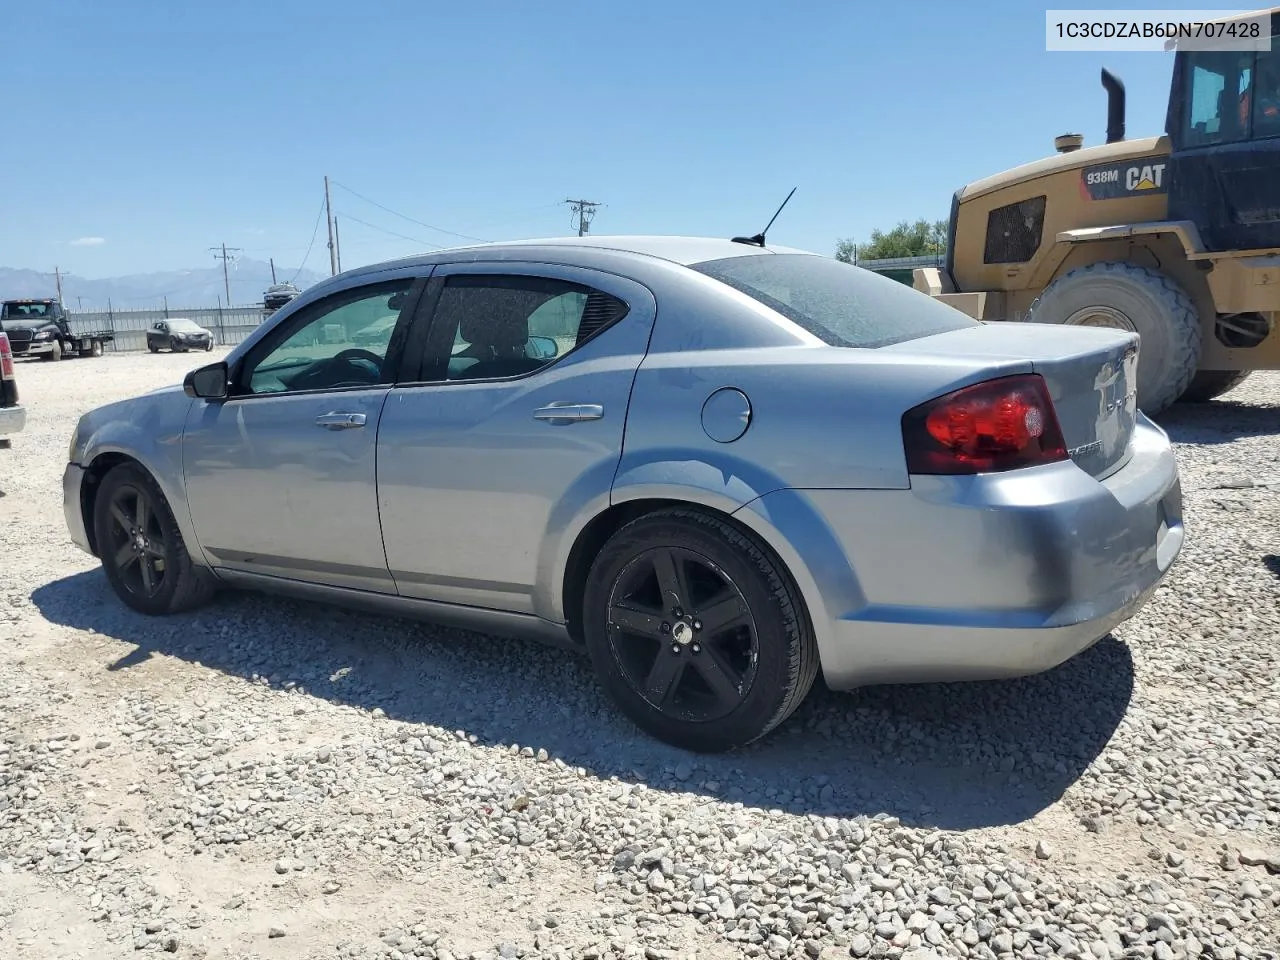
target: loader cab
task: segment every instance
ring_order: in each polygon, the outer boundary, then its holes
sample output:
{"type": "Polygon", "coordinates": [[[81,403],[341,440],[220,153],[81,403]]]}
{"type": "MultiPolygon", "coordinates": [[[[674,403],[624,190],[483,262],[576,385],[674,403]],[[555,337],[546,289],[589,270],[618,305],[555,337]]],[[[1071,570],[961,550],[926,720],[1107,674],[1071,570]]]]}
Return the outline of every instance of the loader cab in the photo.
{"type": "Polygon", "coordinates": [[[1280,246],[1280,11],[1271,15],[1272,50],[1268,51],[1225,50],[1176,52],[1165,128],[1171,143],[1169,201],[1169,219],[1194,221],[1207,248],[1212,251],[1245,250],[1280,246]]]}

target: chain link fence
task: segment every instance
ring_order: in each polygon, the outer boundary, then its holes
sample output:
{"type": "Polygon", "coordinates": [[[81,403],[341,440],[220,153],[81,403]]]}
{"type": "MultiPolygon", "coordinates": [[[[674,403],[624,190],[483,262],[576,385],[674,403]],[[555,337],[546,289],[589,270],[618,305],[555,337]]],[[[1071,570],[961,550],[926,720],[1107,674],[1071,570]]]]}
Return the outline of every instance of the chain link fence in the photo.
{"type": "Polygon", "coordinates": [[[268,314],[262,305],[183,309],[165,309],[118,311],[114,310],[87,312],[68,311],[68,321],[74,334],[81,335],[97,332],[110,332],[115,336],[107,349],[115,352],[146,350],[146,331],[156,323],[167,319],[186,318],[213,332],[215,345],[228,346],[238,344],[263,322],[268,314]]]}

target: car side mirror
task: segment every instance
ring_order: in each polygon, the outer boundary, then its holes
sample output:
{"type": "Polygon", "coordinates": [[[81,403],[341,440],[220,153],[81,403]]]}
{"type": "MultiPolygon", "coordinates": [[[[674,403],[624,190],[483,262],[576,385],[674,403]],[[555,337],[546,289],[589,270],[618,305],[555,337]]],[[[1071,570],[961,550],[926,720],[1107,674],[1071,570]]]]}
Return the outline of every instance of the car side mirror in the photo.
{"type": "Polygon", "coordinates": [[[554,359],[558,352],[558,346],[554,338],[539,336],[530,336],[526,348],[526,356],[530,359],[554,359]]]}
{"type": "Polygon", "coordinates": [[[226,362],[217,362],[197,369],[187,374],[184,380],[184,391],[188,397],[210,400],[223,400],[229,395],[229,372],[226,362]]]}

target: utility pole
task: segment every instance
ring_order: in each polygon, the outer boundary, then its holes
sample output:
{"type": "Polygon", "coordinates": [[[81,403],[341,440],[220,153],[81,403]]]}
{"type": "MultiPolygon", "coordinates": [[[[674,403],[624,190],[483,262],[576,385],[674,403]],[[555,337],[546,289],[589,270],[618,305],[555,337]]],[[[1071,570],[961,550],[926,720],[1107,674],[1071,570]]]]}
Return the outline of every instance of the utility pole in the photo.
{"type": "Polygon", "coordinates": [[[331,266],[331,275],[336,275],[338,271],[337,251],[335,241],[335,224],[332,213],[329,184],[329,179],[326,174],[324,178],[326,215],[328,230],[328,244],[331,266]]]}
{"type": "Polygon", "coordinates": [[[228,261],[234,259],[233,254],[241,252],[241,248],[230,248],[231,253],[228,253],[228,249],[224,243],[220,246],[221,253],[217,247],[208,248],[213,252],[215,259],[221,259],[224,276],[224,290],[226,294],[226,303],[231,304],[231,299],[229,290],[228,261]]]}
{"type": "Polygon", "coordinates": [[[55,266],[55,274],[57,294],[58,301],[61,306],[63,298],[60,272],[59,267],[55,266]]]}
{"type": "Polygon", "coordinates": [[[336,254],[337,268],[338,273],[342,271],[340,248],[340,239],[338,227],[338,219],[335,215],[333,223],[334,246],[336,254]]]}
{"type": "Polygon", "coordinates": [[[272,278],[272,284],[275,285],[277,281],[273,258],[269,258],[269,260],[272,278]]]}
{"type": "Polygon", "coordinates": [[[596,210],[601,205],[597,202],[582,200],[565,199],[564,203],[569,204],[573,215],[577,221],[577,230],[580,237],[587,234],[596,210]]]}

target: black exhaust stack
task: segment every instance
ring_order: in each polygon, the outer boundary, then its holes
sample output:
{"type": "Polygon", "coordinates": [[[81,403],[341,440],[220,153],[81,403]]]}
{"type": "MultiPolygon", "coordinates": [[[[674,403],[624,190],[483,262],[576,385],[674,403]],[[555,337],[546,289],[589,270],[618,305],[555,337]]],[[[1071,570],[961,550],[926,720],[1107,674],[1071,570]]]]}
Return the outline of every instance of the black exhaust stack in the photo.
{"type": "Polygon", "coordinates": [[[1126,112],[1125,89],[1121,80],[1105,68],[1101,69],[1101,81],[1108,94],[1108,105],[1106,143],[1112,143],[1124,140],[1125,136],[1125,116],[1126,112]]]}

